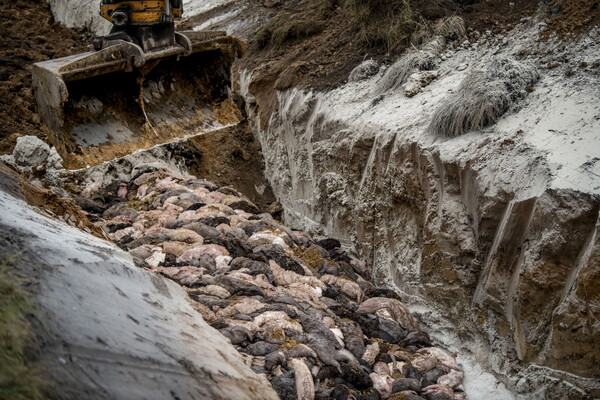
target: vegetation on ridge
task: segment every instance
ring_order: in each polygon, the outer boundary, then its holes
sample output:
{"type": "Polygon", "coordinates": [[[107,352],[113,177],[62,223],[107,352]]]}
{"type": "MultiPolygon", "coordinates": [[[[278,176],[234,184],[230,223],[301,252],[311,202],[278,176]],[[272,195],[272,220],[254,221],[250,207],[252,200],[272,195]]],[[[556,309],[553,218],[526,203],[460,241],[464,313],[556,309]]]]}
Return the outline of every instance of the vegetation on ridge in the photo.
{"type": "Polygon", "coordinates": [[[424,25],[424,21],[420,14],[412,9],[407,0],[347,0],[346,6],[351,12],[356,24],[360,27],[360,37],[369,47],[384,46],[388,52],[402,45],[406,45],[414,32],[420,27],[424,25]]]}
{"type": "Polygon", "coordinates": [[[288,7],[274,17],[269,25],[259,30],[255,36],[255,40],[260,48],[264,48],[268,46],[279,47],[290,41],[307,38],[322,33],[327,27],[327,22],[334,12],[341,12],[346,13],[359,32],[358,37],[361,42],[369,47],[384,47],[388,52],[402,45],[406,45],[414,31],[425,23],[420,14],[411,8],[407,0],[303,0],[298,4],[288,7]]]}

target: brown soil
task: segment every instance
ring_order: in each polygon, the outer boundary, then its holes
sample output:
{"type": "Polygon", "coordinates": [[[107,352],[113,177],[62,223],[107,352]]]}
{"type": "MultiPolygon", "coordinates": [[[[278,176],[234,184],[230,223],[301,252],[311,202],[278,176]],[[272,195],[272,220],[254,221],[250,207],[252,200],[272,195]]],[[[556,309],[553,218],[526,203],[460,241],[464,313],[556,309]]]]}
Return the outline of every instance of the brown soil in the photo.
{"type": "Polygon", "coordinates": [[[467,27],[482,32],[489,30],[495,33],[501,33],[509,30],[523,18],[532,16],[538,9],[539,0],[458,0],[455,2],[463,4],[458,13],[465,19],[467,27]]]}
{"type": "Polygon", "coordinates": [[[260,144],[254,137],[246,122],[243,122],[236,126],[196,137],[183,142],[168,145],[171,151],[185,163],[191,174],[213,182],[221,186],[231,186],[246,196],[262,210],[266,210],[275,200],[270,186],[264,177],[264,163],[260,144]],[[264,192],[258,193],[257,188],[264,187],[264,192]]]}
{"type": "MultiPolygon", "coordinates": [[[[250,91],[255,95],[264,128],[277,104],[276,91],[292,87],[327,91],[344,83],[352,69],[362,61],[369,58],[385,63],[395,59],[406,47],[399,46],[389,51],[382,46],[369,46],[360,40],[360,28],[354,23],[342,1],[328,0],[333,5],[330,9],[322,32],[307,31],[306,36],[290,40],[279,46],[269,45],[263,48],[265,39],[259,30],[250,44],[248,55],[239,65],[240,69],[246,68],[254,71],[253,81],[250,91]]],[[[600,0],[550,0],[542,2],[535,0],[409,0],[412,7],[422,18],[419,23],[425,28],[440,19],[456,15],[464,18],[468,31],[506,33],[524,18],[535,16],[539,11],[548,23],[547,33],[557,32],[561,35],[584,32],[600,23],[600,0]]],[[[311,17],[302,7],[303,1],[277,1],[263,0],[264,13],[274,21],[283,14],[288,14],[299,20],[311,17]]],[[[190,21],[191,25],[206,17],[201,15],[190,21]]]]}
{"type": "Polygon", "coordinates": [[[578,35],[589,30],[592,27],[600,25],[600,0],[552,0],[547,7],[548,19],[547,17],[548,28],[546,33],[556,32],[563,37],[570,35],[578,35]]]}
{"type": "MultiPolygon", "coordinates": [[[[241,67],[253,67],[260,64],[260,69],[256,70],[257,76],[263,86],[269,81],[272,88],[283,89],[291,86],[321,90],[327,90],[338,86],[345,81],[353,67],[365,59],[372,58],[382,62],[390,61],[405,49],[401,46],[388,53],[384,47],[370,47],[359,40],[359,28],[354,25],[346,9],[338,5],[329,13],[325,30],[321,33],[290,41],[279,47],[268,46],[264,49],[260,49],[260,31],[251,44],[249,55],[243,63],[241,67]]],[[[507,32],[523,18],[532,16],[539,10],[549,15],[549,32],[556,31],[563,34],[567,32],[583,32],[600,23],[600,0],[554,0],[540,7],[537,0],[410,0],[411,7],[423,17],[425,25],[430,24],[441,18],[446,18],[456,14],[463,17],[469,30],[485,31],[489,30],[495,33],[507,32]]],[[[285,5],[264,7],[266,13],[273,17],[286,12],[302,19],[303,11],[298,6],[301,2],[280,2],[285,5]]]]}
{"type": "Polygon", "coordinates": [[[65,56],[87,50],[91,40],[89,35],[66,28],[54,21],[48,5],[44,0],[27,0],[9,1],[0,1],[0,14],[2,22],[0,26],[0,102],[0,154],[11,153],[17,137],[25,135],[34,135],[44,138],[31,89],[31,65],[36,62],[65,56]]]}

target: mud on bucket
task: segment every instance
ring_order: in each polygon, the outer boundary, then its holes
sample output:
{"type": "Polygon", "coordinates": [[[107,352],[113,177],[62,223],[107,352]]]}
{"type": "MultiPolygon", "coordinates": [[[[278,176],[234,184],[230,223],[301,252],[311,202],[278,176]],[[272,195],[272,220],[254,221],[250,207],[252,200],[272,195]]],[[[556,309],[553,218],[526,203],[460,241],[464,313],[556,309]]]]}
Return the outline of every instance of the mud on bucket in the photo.
{"type": "Polygon", "coordinates": [[[243,45],[239,40],[223,35],[199,40],[196,32],[189,32],[194,35],[192,55],[173,55],[148,61],[140,68],[134,67],[134,60],[119,46],[113,46],[97,52],[91,52],[35,64],[33,70],[33,85],[40,115],[48,130],[48,137],[63,158],[66,168],[76,169],[97,164],[157,145],[219,129],[240,122],[241,114],[229,97],[231,82],[231,67],[235,58],[243,53],[243,45]]]}

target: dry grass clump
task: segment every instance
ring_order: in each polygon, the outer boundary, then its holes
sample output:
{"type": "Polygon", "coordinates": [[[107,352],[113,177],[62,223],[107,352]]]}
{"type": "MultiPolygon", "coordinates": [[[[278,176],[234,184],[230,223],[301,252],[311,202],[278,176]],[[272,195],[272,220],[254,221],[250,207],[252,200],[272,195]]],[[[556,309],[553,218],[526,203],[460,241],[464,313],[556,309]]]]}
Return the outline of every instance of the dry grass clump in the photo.
{"type": "Polygon", "coordinates": [[[346,6],[351,12],[356,22],[361,28],[360,35],[362,39],[368,46],[373,47],[384,46],[388,52],[408,43],[413,33],[418,28],[423,25],[423,20],[419,13],[414,11],[410,6],[408,0],[347,0],[346,6]]]}
{"type": "Polygon", "coordinates": [[[441,20],[433,26],[433,31],[435,35],[439,35],[444,37],[449,40],[460,40],[466,38],[467,34],[465,22],[463,18],[458,16],[451,16],[451,17],[441,20]]]}
{"type": "Polygon", "coordinates": [[[438,108],[434,114],[431,125],[432,130],[439,135],[450,137],[460,136],[468,131],[480,129],[496,122],[498,118],[506,112],[511,104],[510,95],[501,81],[489,81],[484,73],[480,71],[474,71],[461,84],[457,90],[457,94],[446,100],[444,104],[438,108]]]}
{"type": "Polygon", "coordinates": [[[254,39],[259,48],[274,47],[279,47],[291,41],[303,39],[322,33],[325,29],[327,20],[334,8],[336,0],[303,0],[292,4],[294,5],[276,15],[267,26],[258,30],[254,39]]]}
{"type": "Polygon", "coordinates": [[[528,88],[539,80],[540,76],[536,67],[531,62],[521,62],[509,57],[495,57],[488,68],[487,75],[490,80],[499,80],[503,82],[509,93],[512,101],[516,101],[525,97],[528,92],[528,88]]]}
{"type": "Polygon", "coordinates": [[[467,34],[465,22],[463,18],[458,16],[452,16],[452,17],[441,19],[434,24],[425,26],[415,32],[411,38],[411,43],[414,45],[420,45],[429,41],[434,37],[442,37],[447,40],[451,41],[456,40],[462,40],[466,38],[467,34]]]}
{"type": "Polygon", "coordinates": [[[389,68],[381,79],[377,84],[376,92],[380,93],[390,90],[396,89],[406,82],[409,76],[416,70],[432,70],[436,69],[438,64],[436,56],[430,52],[417,50],[419,51],[412,51],[408,53],[393,64],[389,68]]]}
{"type": "Polygon", "coordinates": [[[527,93],[527,89],[539,79],[539,75],[534,65],[522,63],[510,58],[499,57],[492,60],[486,71],[474,71],[468,74],[460,85],[455,94],[449,96],[438,108],[434,113],[430,127],[433,132],[440,136],[451,137],[459,136],[469,131],[482,129],[495,123],[503,115],[520,99],[524,98],[527,93]]]}
{"type": "Polygon", "coordinates": [[[350,74],[348,80],[350,82],[357,82],[368,78],[378,73],[380,68],[379,64],[373,60],[366,60],[353,69],[350,74]]]}
{"type": "Polygon", "coordinates": [[[43,383],[34,370],[26,364],[25,351],[27,344],[31,338],[31,328],[24,316],[30,311],[26,292],[22,289],[20,280],[15,274],[14,268],[10,266],[10,259],[4,259],[0,264],[0,400],[32,400],[43,399],[42,390],[43,383]]]}
{"type": "Polygon", "coordinates": [[[389,67],[381,79],[377,84],[376,91],[378,93],[396,89],[406,82],[409,76],[416,71],[429,71],[437,69],[438,65],[438,57],[445,46],[445,41],[443,37],[439,36],[434,38],[428,43],[417,50],[410,51],[389,67]]]}
{"type": "Polygon", "coordinates": [[[274,47],[281,47],[286,43],[307,38],[322,33],[327,27],[333,15],[340,13],[358,28],[358,39],[365,45],[372,47],[381,47],[389,52],[400,49],[409,44],[411,36],[416,30],[425,26],[423,18],[409,6],[409,0],[302,0],[295,2],[289,2],[284,9],[277,13],[268,25],[258,30],[253,39],[259,48],[274,47]]]}

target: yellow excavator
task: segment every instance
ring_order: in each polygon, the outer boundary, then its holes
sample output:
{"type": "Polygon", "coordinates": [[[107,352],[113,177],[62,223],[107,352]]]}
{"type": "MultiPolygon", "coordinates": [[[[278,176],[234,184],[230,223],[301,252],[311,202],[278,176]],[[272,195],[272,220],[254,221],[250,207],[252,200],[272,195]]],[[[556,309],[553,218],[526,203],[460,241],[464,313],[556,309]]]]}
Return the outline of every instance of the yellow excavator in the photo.
{"type": "Polygon", "coordinates": [[[67,168],[75,169],[93,165],[129,154],[137,150],[219,129],[239,122],[240,114],[230,98],[231,68],[234,60],[244,54],[246,47],[243,42],[222,32],[210,31],[175,31],[175,23],[183,14],[182,0],[145,0],[139,1],[101,0],[100,15],[113,24],[109,35],[95,38],[93,42],[94,51],[34,64],[32,72],[33,87],[41,120],[47,128],[48,138],[61,155],[67,168]]]}
{"type": "Polygon", "coordinates": [[[108,36],[96,38],[93,43],[94,49],[98,51],[115,44],[120,40],[136,44],[144,53],[166,50],[177,51],[179,46],[187,50],[188,43],[183,35],[175,32],[175,20],[181,19],[183,12],[181,0],[157,1],[132,1],[102,0],[100,6],[100,15],[113,24],[112,30],[108,36]]]}

